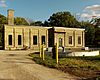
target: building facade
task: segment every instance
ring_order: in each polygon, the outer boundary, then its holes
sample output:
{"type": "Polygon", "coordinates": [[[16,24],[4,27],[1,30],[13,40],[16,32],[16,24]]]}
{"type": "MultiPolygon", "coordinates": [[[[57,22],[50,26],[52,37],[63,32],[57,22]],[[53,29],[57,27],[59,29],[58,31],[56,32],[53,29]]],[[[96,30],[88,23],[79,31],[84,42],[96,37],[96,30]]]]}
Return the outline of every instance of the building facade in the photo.
{"type": "Polygon", "coordinates": [[[49,27],[33,26],[20,26],[14,25],[14,10],[8,10],[8,25],[4,25],[4,49],[7,50],[23,49],[26,47],[29,49],[38,50],[39,50],[40,45],[44,43],[44,44],[46,48],[51,47],[57,43],[59,44],[59,47],[63,47],[61,46],[68,48],[81,48],[85,47],[85,43],[84,32],[86,30],[77,28],[72,28],[56,27],[49,27]]]}

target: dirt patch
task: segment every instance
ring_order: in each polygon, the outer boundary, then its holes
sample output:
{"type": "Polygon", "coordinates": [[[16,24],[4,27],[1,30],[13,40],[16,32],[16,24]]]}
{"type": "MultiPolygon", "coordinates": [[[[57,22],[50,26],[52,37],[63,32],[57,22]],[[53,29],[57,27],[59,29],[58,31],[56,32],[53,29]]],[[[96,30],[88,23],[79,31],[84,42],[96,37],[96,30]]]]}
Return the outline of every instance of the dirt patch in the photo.
{"type": "Polygon", "coordinates": [[[26,52],[28,51],[18,51],[20,52],[16,51],[1,51],[0,54],[0,80],[76,80],[80,78],[75,76],[68,74],[70,73],[64,73],[64,72],[49,68],[45,67],[41,65],[36,64],[35,62],[31,60],[31,59],[28,55],[28,53],[31,51],[26,52]]]}

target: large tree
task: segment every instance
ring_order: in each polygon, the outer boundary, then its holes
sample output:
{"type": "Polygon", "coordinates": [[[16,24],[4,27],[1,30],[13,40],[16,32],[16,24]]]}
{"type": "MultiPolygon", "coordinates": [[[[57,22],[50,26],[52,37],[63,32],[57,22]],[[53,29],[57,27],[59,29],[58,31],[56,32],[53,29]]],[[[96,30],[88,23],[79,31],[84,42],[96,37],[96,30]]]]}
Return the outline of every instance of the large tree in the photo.
{"type": "Polygon", "coordinates": [[[30,25],[28,23],[25,19],[25,18],[20,17],[16,17],[15,20],[15,24],[18,25],[30,25]]]}
{"type": "Polygon", "coordinates": [[[43,25],[42,21],[34,21],[30,23],[30,25],[35,26],[42,26],[43,25]]]}
{"type": "Polygon", "coordinates": [[[56,13],[55,13],[51,16],[50,16],[49,20],[48,18],[48,24],[47,24],[47,23],[46,21],[45,25],[46,23],[47,25],[51,26],[65,27],[79,27],[78,23],[79,25],[79,23],[73,15],[72,16],[70,12],[58,12],[56,13]]]}
{"type": "Polygon", "coordinates": [[[80,27],[85,28],[85,42],[86,46],[93,46],[94,45],[95,35],[95,27],[89,22],[83,22],[82,20],[81,25],[82,26],[80,27]]]}
{"type": "Polygon", "coordinates": [[[91,24],[93,24],[95,28],[95,35],[94,42],[95,46],[100,47],[100,18],[94,18],[91,20],[91,24]]]}
{"type": "Polygon", "coordinates": [[[89,22],[92,24],[97,28],[100,27],[100,18],[94,18],[89,22]]]}
{"type": "Polygon", "coordinates": [[[0,14],[0,24],[7,24],[7,18],[3,15],[0,14]]]}
{"type": "Polygon", "coordinates": [[[100,28],[98,27],[96,27],[95,30],[95,35],[94,44],[98,47],[100,47],[100,28]]]}
{"type": "MultiPolygon", "coordinates": [[[[7,19],[4,15],[0,14],[0,46],[4,46],[3,45],[3,35],[4,37],[3,32],[3,25],[6,24],[7,24],[7,19]]],[[[2,47],[0,47],[0,48],[1,48],[2,47]]]]}

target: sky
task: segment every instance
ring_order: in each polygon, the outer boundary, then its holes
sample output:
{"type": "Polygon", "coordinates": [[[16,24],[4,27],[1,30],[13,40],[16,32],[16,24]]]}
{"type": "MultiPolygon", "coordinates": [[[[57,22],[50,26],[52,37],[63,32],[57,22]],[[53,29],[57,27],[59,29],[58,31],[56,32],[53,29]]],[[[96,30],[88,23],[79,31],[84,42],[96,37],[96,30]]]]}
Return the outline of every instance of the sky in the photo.
{"type": "Polygon", "coordinates": [[[85,20],[95,17],[100,17],[100,0],[0,0],[0,14],[7,16],[7,10],[10,9],[14,9],[15,11],[15,17],[22,17],[31,19],[35,21],[43,21],[48,20],[50,16],[54,13],[62,11],[67,11],[71,12],[71,14],[75,16],[78,20],[83,20],[87,19],[85,20]]]}

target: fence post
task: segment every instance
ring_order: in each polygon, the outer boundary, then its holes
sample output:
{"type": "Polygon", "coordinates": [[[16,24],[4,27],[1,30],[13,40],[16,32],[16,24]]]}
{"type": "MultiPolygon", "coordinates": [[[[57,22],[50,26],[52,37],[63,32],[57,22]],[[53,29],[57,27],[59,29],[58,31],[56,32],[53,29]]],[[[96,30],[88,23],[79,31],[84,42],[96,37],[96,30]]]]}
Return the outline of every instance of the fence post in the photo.
{"type": "Polygon", "coordinates": [[[43,42],[42,49],[42,57],[44,61],[44,44],[43,42]]]}
{"type": "Polygon", "coordinates": [[[41,47],[41,43],[40,46],[40,59],[41,57],[41,51],[42,53],[41,47]]]}
{"type": "Polygon", "coordinates": [[[58,65],[58,43],[56,43],[56,62],[58,65]]]}

